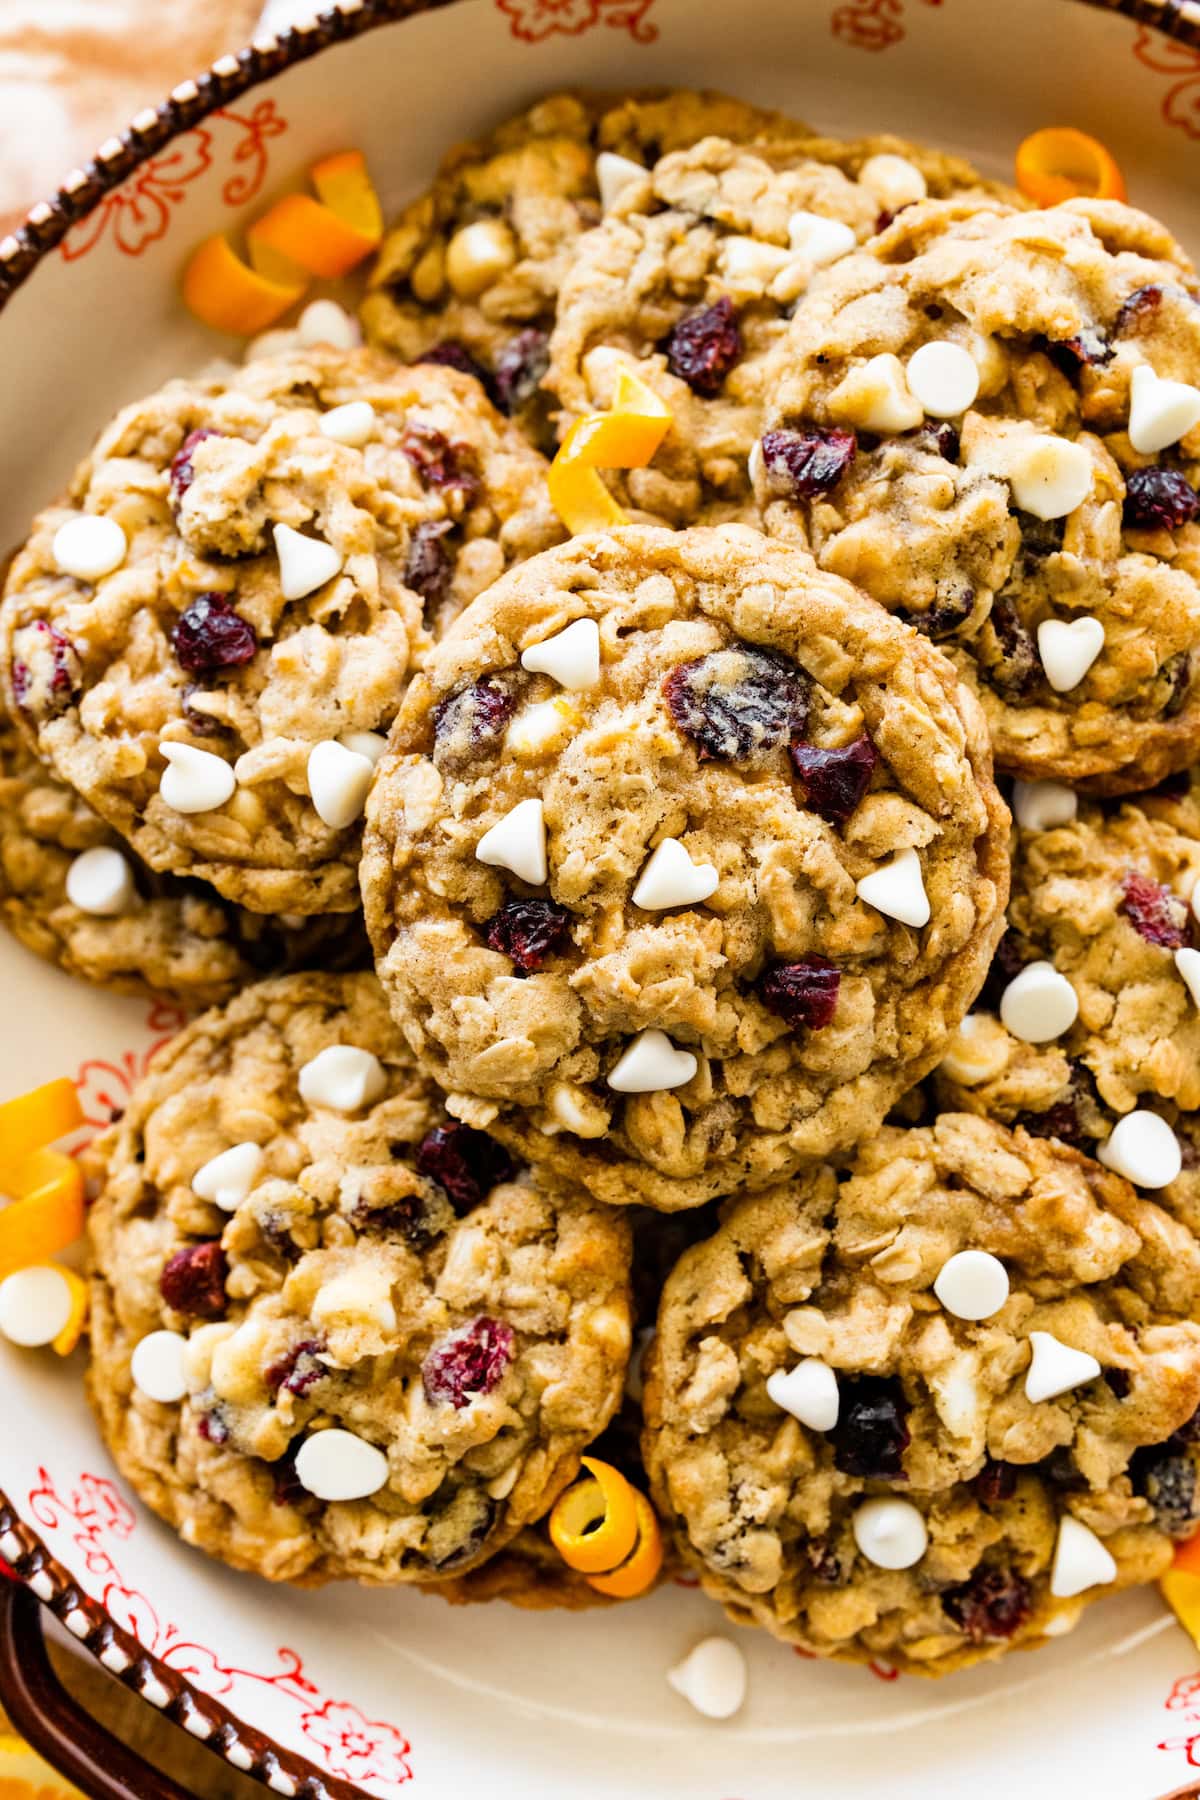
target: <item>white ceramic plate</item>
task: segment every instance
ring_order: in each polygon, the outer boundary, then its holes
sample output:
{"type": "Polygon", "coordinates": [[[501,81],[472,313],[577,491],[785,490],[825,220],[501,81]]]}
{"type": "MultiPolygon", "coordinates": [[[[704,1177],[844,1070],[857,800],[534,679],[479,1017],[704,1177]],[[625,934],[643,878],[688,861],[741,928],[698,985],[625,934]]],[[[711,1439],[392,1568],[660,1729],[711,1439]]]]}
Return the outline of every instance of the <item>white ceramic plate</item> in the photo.
{"type": "MultiPolygon", "coordinates": [[[[305,1765],[376,1800],[525,1800],[544,1793],[596,1800],[650,1794],[671,1800],[789,1800],[798,1793],[924,1800],[933,1791],[980,1800],[1086,1791],[1093,1800],[1147,1800],[1184,1782],[1200,1753],[1200,1659],[1151,1591],[1096,1606],[1069,1640],[939,1684],[801,1660],[768,1638],[735,1631],[699,1593],[672,1586],[633,1608],[583,1616],[523,1615],[502,1606],[456,1610],[407,1592],[283,1592],[227,1572],[187,1548],[131,1501],[104,1454],[80,1393],[79,1367],[0,1347],[0,1488],[9,1500],[0,1551],[111,1668],[283,1793],[321,1794],[305,1765]],[[702,1634],[729,1629],[750,1658],[750,1699],[734,1723],[705,1723],[665,1686],[664,1671],[702,1634]]],[[[835,133],[890,129],[968,153],[989,173],[1008,174],[1015,143],[1038,124],[1072,122],[1105,138],[1126,170],[1130,192],[1200,248],[1200,53],[1114,11],[1062,0],[614,0],[467,0],[371,30],[387,6],[348,4],[334,22],[297,35],[285,55],[268,43],[197,90],[190,84],[67,188],[99,203],[57,243],[63,212],[40,208],[26,236],[0,245],[0,292],[36,262],[3,311],[0,544],[14,544],[111,410],[223,349],[181,310],[174,287],[187,250],[211,231],[243,221],[322,153],[357,143],[365,150],[389,214],[422,187],[444,147],[559,85],[707,84],[793,110],[835,133]],[[105,178],[137,165],[121,186],[102,194],[105,178]]],[[[75,1073],[96,1126],[120,1105],[152,1046],[180,1022],[167,1006],[110,999],[44,967],[7,940],[0,943],[0,1097],[61,1073],[75,1073]]],[[[1172,4],[1174,27],[1200,36],[1200,9],[1172,4]]]]}

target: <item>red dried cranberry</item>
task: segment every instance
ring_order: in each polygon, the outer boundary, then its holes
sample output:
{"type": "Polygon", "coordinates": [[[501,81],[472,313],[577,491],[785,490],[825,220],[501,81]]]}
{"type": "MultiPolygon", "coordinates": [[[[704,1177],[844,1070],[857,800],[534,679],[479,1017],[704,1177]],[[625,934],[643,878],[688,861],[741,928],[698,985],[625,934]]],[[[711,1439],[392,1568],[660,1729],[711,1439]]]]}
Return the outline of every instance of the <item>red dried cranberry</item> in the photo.
{"type": "Polygon", "coordinates": [[[453,561],[442,539],[455,528],[451,520],[421,522],[412,534],[404,577],[405,585],[421,596],[427,610],[436,607],[446,597],[453,570],[453,561]]]}
{"type": "Polygon", "coordinates": [[[933,605],[923,610],[898,609],[898,615],[933,642],[939,642],[954,634],[975,609],[976,593],[970,586],[962,586],[953,595],[935,601],[933,605]]]}
{"type": "Polygon", "coordinates": [[[422,1379],[426,1397],[431,1404],[450,1403],[457,1411],[464,1408],[477,1398],[489,1394],[499,1382],[515,1355],[515,1334],[509,1325],[481,1315],[444,1338],[429,1351],[422,1365],[422,1379]]]}
{"type": "Polygon", "coordinates": [[[794,1028],[821,1029],[831,1022],[837,1006],[841,975],[837,965],[818,955],[805,955],[794,962],[773,965],[764,972],[758,983],[758,990],[765,1005],[794,1028]]]}
{"type": "Polygon", "coordinates": [[[533,399],[549,366],[549,335],[538,327],[527,327],[504,345],[496,359],[493,377],[494,401],[501,412],[511,416],[533,399]]]}
{"type": "Polygon", "coordinates": [[[189,683],[184,688],[182,698],[182,709],[184,718],[192,735],[201,737],[218,736],[226,733],[228,728],[221,720],[191,704],[192,696],[209,691],[204,683],[189,683]]]}
{"type": "Polygon", "coordinates": [[[1014,699],[1024,698],[1037,680],[1040,662],[1033,638],[1022,622],[1012,601],[1002,593],[994,599],[989,619],[996,646],[996,658],[986,669],[987,678],[1001,694],[1014,699]]]}
{"type": "Polygon", "coordinates": [[[1124,524],[1130,528],[1150,530],[1159,529],[1172,530],[1195,519],[1200,511],[1200,495],[1181,473],[1161,467],[1146,467],[1131,471],[1126,478],[1126,494],[1123,512],[1124,524]]]}
{"type": "Polygon", "coordinates": [[[448,339],[438,342],[416,360],[420,363],[451,368],[477,379],[486,390],[489,386],[489,379],[486,371],[459,340],[448,339]]]}
{"type": "Polygon", "coordinates": [[[899,1382],[886,1377],[862,1376],[842,1381],[839,1419],[829,1435],[833,1444],[835,1466],[840,1472],[863,1479],[894,1479],[903,1477],[902,1456],[911,1439],[906,1423],[908,1405],[899,1382]]]}
{"type": "Polygon", "coordinates": [[[472,752],[490,750],[500,741],[516,706],[516,692],[495,677],[488,676],[442,701],[434,711],[435,760],[451,764],[466,760],[472,752]]]}
{"type": "Polygon", "coordinates": [[[570,915],[566,909],[550,901],[535,897],[510,901],[487,921],[485,928],[486,940],[490,948],[511,958],[520,973],[535,972],[541,968],[547,955],[558,949],[569,939],[570,915]]]}
{"type": "Polygon", "coordinates": [[[967,1582],[946,1590],[942,1596],[943,1609],[951,1620],[962,1628],[974,1643],[1010,1638],[1020,1627],[1032,1612],[1032,1591],[1029,1583],[1015,1571],[981,1567],[967,1582]]]}
{"type": "Polygon", "coordinates": [[[1081,332],[1067,339],[1044,340],[1042,346],[1056,367],[1073,381],[1083,367],[1106,366],[1116,353],[1101,330],[1087,326],[1081,332]]]}
{"type": "Polygon", "coordinates": [[[33,713],[41,720],[58,716],[78,698],[82,683],[82,671],[77,651],[71,639],[57,626],[39,618],[18,633],[21,654],[13,659],[11,673],[14,698],[18,706],[33,713]]]}
{"type": "Polygon", "coordinates": [[[453,442],[434,427],[410,421],[402,439],[401,446],[425,486],[459,493],[465,507],[477,496],[481,485],[473,447],[464,442],[453,442]]]}
{"type": "Polygon", "coordinates": [[[304,1396],[313,1385],[327,1376],[330,1371],[317,1357],[327,1347],[322,1339],[311,1339],[300,1342],[264,1370],[263,1380],[272,1393],[282,1389],[297,1396],[304,1396]]]}
{"type": "Polygon", "coordinates": [[[822,1585],[829,1586],[842,1585],[844,1576],[840,1561],[834,1548],[825,1541],[815,1540],[809,1542],[805,1548],[806,1556],[812,1570],[814,1580],[822,1585]]]}
{"type": "Polygon", "coordinates": [[[428,1205],[424,1197],[414,1192],[380,1207],[372,1208],[360,1203],[353,1215],[354,1226],[362,1233],[376,1233],[401,1238],[415,1249],[425,1248],[439,1232],[433,1228],[428,1205]]]}
{"type": "Polygon", "coordinates": [[[197,1423],[197,1431],[201,1438],[215,1446],[219,1446],[229,1442],[230,1430],[224,1410],[218,1405],[211,1408],[200,1417],[197,1423]]]}
{"type": "Polygon", "coordinates": [[[188,606],[174,627],[171,640],[177,660],[191,674],[208,675],[223,669],[242,666],[252,660],[258,648],[257,636],[253,626],[239,615],[226,595],[214,592],[201,594],[188,606]]]}
{"type": "Polygon", "coordinates": [[[673,670],[662,686],[676,728],[697,743],[701,759],[743,760],[764,755],[790,742],[802,733],[807,722],[808,684],[805,674],[787,659],[749,645],[715,652],[673,670]]]}
{"type": "Polygon", "coordinates": [[[226,435],[210,428],[198,428],[187,435],[170,465],[168,488],[169,502],[173,510],[178,510],[184,495],[194,479],[192,454],[198,445],[206,439],[226,435]]]}
{"type": "Polygon", "coordinates": [[[1133,1491],[1150,1501],[1158,1527],[1173,1536],[1187,1536],[1194,1528],[1197,1517],[1197,1466],[1187,1453],[1178,1453],[1169,1444],[1139,1448],[1131,1458],[1129,1470],[1133,1491]]]}
{"type": "Polygon", "coordinates": [[[808,809],[831,823],[844,823],[856,809],[866,792],[878,760],[878,754],[869,736],[865,734],[844,747],[827,749],[804,743],[792,743],[790,755],[799,783],[804,790],[808,809]]]}
{"type": "Polygon", "coordinates": [[[1138,326],[1158,311],[1164,298],[1164,290],[1160,285],[1152,283],[1143,286],[1131,293],[1119,310],[1113,328],[1115,333],[1120,334],[1138,326]]]}
{"type": "Polygon", "coordinates": [[[682,318],[669,335],[664,346],[670,371],[687,383],[692,390],[703,397],[716,397],[725,379],[742,354],[742,339],[731,299],[726,294],[709,306],[682,318]]]}
{"type": "Polygon", "coordinates": [[[959,431],[951,422],[944,421],[929,421],[912,434],[914,442],[920,447],[951,462],[957,462],[960,454],[961,444],[959,431]]]}
{"type": "Polygon", "coordinates": [[[171,1256],[163,1267],[160,1278],[160,1291],[165,1302],[173,1310],[187,1317],[215,1320],[224,1317],[226,1310],[225,1282],[227,1274],[226,1258],[219,1239],[213,1239],[182,1248],[171,1256]]]}
{"type": "Polygon", "coordinates": [[[1016,1490],[1017,1470],[1014,1465],[1004,1461],[988,1458],[983,1467],[971,1484],[976,1497],[984,1506],[1000,1503],[1013,1497],[1016,1490]]]}
{"type": "Polygon", "coordinates": [[[446,1194],[457,1212],[463,1213],[480,1204],[494,1186],[511,1178],[514,1166],[506,1150],[487,1134],[459,1122],[432,1129],[422,1141],[416,1153],[416,1165],[419,1172],[437,1182],[446,1194]]]}
{"type": "Polygon", "coordinates": [[[1054,1138],[1074,1147],[1080,1147],[1087,1139],[1074,1099],[1066,1099],[1036,1113],[1020,1113],[1013,1123],[1020,1126],[1031,1136],[1041,1138],[1054,1138]]]}
{"type": "Polygon", "coordinates": [[[766,432],[761,439],[763,466],[771,492],[795,500],[809,499],[832,491],[855,459],[859,444],[854,432],[836,429],[803,431],[777,429],[766,432]]]}
{"type": "Polygon", "coordinates": [[[1147,943],[1175,951],[1187,943],[1187,909],[1185,903],[1164,886],[1136,870],[1129,869],[1122,880],[1123,898],[1117,910],[1126,916],[1147,943]]]}

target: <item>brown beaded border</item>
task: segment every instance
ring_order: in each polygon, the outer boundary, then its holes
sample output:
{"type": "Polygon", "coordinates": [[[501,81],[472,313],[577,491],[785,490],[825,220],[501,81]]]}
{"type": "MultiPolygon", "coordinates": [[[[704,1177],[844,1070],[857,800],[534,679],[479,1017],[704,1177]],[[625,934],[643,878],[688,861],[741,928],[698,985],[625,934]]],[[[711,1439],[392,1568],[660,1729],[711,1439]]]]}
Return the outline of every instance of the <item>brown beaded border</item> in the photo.
{"type": "MultiPolygon", "coordinates": [[[[455,0],[340,0],[311,24],[255,39],[242,53],[221,57],[208,72],[178,85],[160,106],[139,113],[124,132],[106,141],[87,164],[70,172],[54,197],[34,206],[18,229],[0,242],[0,310],[47,253],[113,189],[170,140],[246,91],[325,49],[374,29],[452,4],[455,0]]],[[[290,1800],[363,1800],[361,1789],[321,1774],[306,1760],[281,1748],[150,1655],[88,1596],[16,1513],[0,1489],[0,1554],[15,1574],[107,1670],[227,1762],[290,1800]]],[[[1075,0],[1152,26],[1167,36],[1200,51],[1200,0],[1075,0]]]]}

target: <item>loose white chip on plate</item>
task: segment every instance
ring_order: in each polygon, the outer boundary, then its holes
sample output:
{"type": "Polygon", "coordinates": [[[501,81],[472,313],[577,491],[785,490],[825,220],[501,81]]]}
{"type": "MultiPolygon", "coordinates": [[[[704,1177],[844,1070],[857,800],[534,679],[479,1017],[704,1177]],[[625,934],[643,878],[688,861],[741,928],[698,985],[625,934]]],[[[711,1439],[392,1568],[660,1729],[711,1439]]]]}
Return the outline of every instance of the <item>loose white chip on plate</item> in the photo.
{"type": "Polygon", "coordinates": [[[1018,507],[1042,520],[1052,520],[1067,516],[1087,498],[1093,483],[1093,464],[1086,447],[1078,442],[1055,436],[1037,434],[1030,437],[1014,454],[1008,468],[1010,486],[1018,507]]]}
{"type": "Polygon", "coordinates": [[[187,1339],[176,1331],[165,1329],[150,1333],[139,1341],[132,1352],[130,1367],[132,1379],[137,1389],[149,1398],[163,1404],[173,1404],[183,1399],[188,1390],[185,1366],[187,1339]]]}
{"type": "Polygon", "coordinates": [[[1100,1162],[1136,1185],[1149,1189],[1162,1189],[1178,1178],[1182,1165],[1182,1154],[1178,1139],[1169,1124],[1156,1113],[1138,1110],[1122,1116],[1107,1139],[1099,1145],[1096,1155],[1100,1162]]]}
{"type": "Polygon", "coordinates": [[[1004,1264],[989,1252],[967,1250],[952,1255],[943,1265],[934,1283],[934,1292],[945,1309],[962,1320],[981,1321],[991,1317],[1005,1305],[1009,1294],[1009,1279],[1004,1264]]]}
{"type": "Polygon", "coordinates": [[[372,405],[365,401],[352,401],[336,407],[322,414],[319,420],[321,434],[348,447],[362,448],[372,437],[377,429],[377,416],[372,405]]]}
{"type": "Polygon", "coordinates": [[[1064,1514],[1060,1521],[1049,1590],[1055,1598],[1071,1598],[1095,1586],[1108,1584],[1116,1578],[1117,1566],[1111,1554],[1098,1537],[1084,1524],[1069,1514],[1064,1514]]]}
{"type": "Polygon", "coordinates": [[[193,814],[214,810],[227,802],[235,790],[236,778],[232,766],[214,754],[183,743],[162,740],[159,749],[167,764],[160,782],[159,791],[165,805],[182,814],[193,814]]]}
{"type": "Polygon", "coordinates": [[[920,169],[908,159],[892,153],[881,153],[869,158],[859,171],[858,180],[878,201],[882,208],[893,213],[908,205],[926,197],[928,191],[926,179],[920,169]]]}
{"type": "Polygon", "coordinates": [[[921,406],[909,389],[903,366],[893,353],[884,352],[851,369],[829,396],[829,410],[836,419],[878,434],[898,433],[913,429],[922,423],[924,414],[921,406]]]}
{"type": "Polygon", "coordinates": [[[69,1284],[61,1271],[49,1265],[36,1265],[17,1270],[0,1283],[0,1335],[20,1347],[33,1348],[51,1344],[68,1323],[72,1308],[72,1296],[69,1284]]]}
{"type": "Polygon", "coordinates": [[[302,598],[318,589],[340,572],[344,562],[340,552],[322,539],[305,535],[284,524],[276,524],[272,530],[278,559],[281,590],[284,599],[290,601],[302,598]]]}
{"type": "Polygon", "coordinates": [[[1101,1365],[1095,1357],[1063,1343],[1051,1333],[1036,1330],[1029,1333],[1032,1355],[1025,1382],[1025,1396],[1032,1403],[1039,1403],[1056,1397],[1094,1379],[1101,1371],[1101,1365]]]}
{"type": "Polygon", "coordinates": [[[344,1113],[353,1112],[374,1103],[386,1091],[387,1079],[383,1066],[373,1052],[351,1045],[333,1045],[325,1048],[301,1068],[298,1079],[299,1092],[307,1104],[325,1106],[344,1113]]]}
{"type": "Polygon", "coordinates": [[[828,265],[855,248],[856,240],[853,230],[843,222],[801,209],[790,216],[789,223],[789,240],[792,251],[802,257],[815,268],[828,265]]]}
{"type": "Polygon", "coordinates": [[[902,1499],[882,1497],[865,1501],[855,1512],[852,1523],[855,1540],[863,1556],[878,1567],[895,1570],[911,1567],[924,1555],[928,1541],[927,1531],[922,1513],[910,1502],[902,1499]]]}
{"type": "Polygon", "coordinates": [[[840,1397],[836,1372],[819,1358],[810,1357],[804,1359],[791,1370],[778,1370],[769,1377],[766,1386],[769,1399],[812,1430],[826,1432],[833,1429],[839,1417],[840,1397]]]}
{"type": "Polygon", "coordinates": [[[387,748],[387,739],[385,735],[372,731],[351,731],[340,734],[336,741],[346,749],[366,758],[373,766],[377,765],[387,748]]]}
{"type": "Polygon", "coordinates": [[[612,208],[620,194],[630,183],[645,178],[647,170],[635,161],[613,152],[603,151],[596,158],[595,170],[602,208],[606,212],[612,208]]]}
{"type": "Polygon", "coordinates": [[[641,1093],[666,1091],[685,1085],[696,1074],[697,1060],[693,1053],[678,1049],[662,1031],[652,1029],[641,1032],[628,1046],[608,1076],[608,1087],[620,1093],[641,1093]]]}
{"type": "Polygon", "coordinates": [[[1006,1028],[1023,1042],[1034,1044],[1049,1042],[1070,1028],[1079,1015],[1078,998],[1072,985],[1048,961],[1042,960],[1027,965],[1006,987],[1000,1001],[1000,1017],[1006,1028]]]}
{"type": "Polygon", "coordinates": [[[324,344],[340,350],[353,350],[361,345],[362,335],[358,324],[340,305],[329,299],[318,299],[306,306],[297,321],[296,332],[299,345],[306,348],[324,344]]]}
{"type": "Polygon", "coordinates": [[[307,761],[307,779],[314,808],[322,821],[333,830],[345,829],[361,817],[374,771],[374,761],[334,739],[313,746],[307,761]]]}
{"type": "Polygon", "coordinates": [[[1181,948],[1174,951],[1174,958],[1177,969],[1195,1003],[1200,1007],[1200,951],[1189,948],[1181,948]]]}
{"type": "Polygon", "coordinates": [[[93,582],[115,571],[123,562],[127,552],[127,539],[121,526],[114,520],[103,515],[83,513],[65,522],[55,533],[52,549],[55,564],[60,572],[85,582],[93,582]]]}
{"type": "Polygon", "coordinates": [[[632,894],[632,903],[645,910],[658,910],[702,902],[711,896],[719,884],[718,872],[713,864],[693,862],[686,848],[677,838],[666,838],[656,847],[641,872],[632,894]]]}
{"type": "Polygon", "coordinates": [[[479,840],[475,854],[478,862],[507,869],[532,885],[544,885],[548,878],[547,852],[543,802],[540,798],[529,798],[518,803],[479,840]]]}
{"type": "Polygon", "coordinates": [[[702,1641],[678,1664],[666,1673],[669,1685],[703,1715],[715,1719],[726,1719],[736,1714],[744,1703],[747,1681],[745,1657],[739,1647],[730,1640],[712,1636],[702,1641]]]}
{"type": "Polygon", "coordinates": [[[979,391],[980,379],[976,362],[966,349],[954,343],[942,341],[925,343],[909,358],[906,371],[909,388],[929,416],[942,419],[958,418],[974,403],[979,391]]]}
{"type": "Polygon", "coordinates": [[[196,1171],[191,1180],[191,1189],[198,1197],[216,1204],[222,1211],[233,1212],[244,1201],[256,1182],[264,1160],[264,1152],[258,1144],[247,1141],[233,1146],[211,1158],[196,1171]]]}
{"type": "Polygon", "coordinates": [[[599,684],[601,667],[599,626],[594,619],[579,619],[553,636],[527,648],[520,657],[522,667],[528,671],[546,673],[568,690],[583,691],[595,688],[599,684]]]}
{"type": "Polygon", "coordinates": [[[83,852],[75,858],[68,869],[65,886],[68,900],[83,913],[98,917],[116,917],[128,911],[137,897],[131,867],[126,857],[117,849],[107,846],[98,846],[83,852]]]}
{"type": "Polygon", "coordinates": [[[384,1485],[388,1477],[388,1459],[383,1452],[355,1434],[337,1427],[311,1434],[301,1446],[295,1461],[296,1477],[309,1493],[326,1502],[343,1502],[370,1497],[384,1485]]]}
{"type": "Polygon", "coordinates": [[[1049,780],[1027,782],[1016,780],[1013,787],[1013,811],[1018,825],[1022,828],[1037,831],[1047,830],[1073,822],[1077,814],[1078,800],[1074,791],[1063,784],[1049,780]]]}
{"type": "Polygon", "coordinates": [[[1140,454],[1153,455],[1177,442],[1200,422],[1200,390],[1189,384],[1160,377],[1149,364],[1140,364],[1132,371],[1128,433],[1132,447],[1140,454]]]}
{"type": "Polygon", "coordinates": [[[919,855],[915,849],[909,847],[897,853],[891,862],[861,878],[856,885],[858,897],[882,913],[914,928],[924,927],[930,920],[931,909],[924,885],[919,855]]]}
{"type": "Polygon", "coordinates": [[[1102,651],[1105,641],[1104,627],[1100,621],[1089,615],[1069,621],[1045,620],[1038,626],[1037,635],[1039,655],[1049,684],[1057,692],[1069,692],[1078,685],[1102,651]]]}

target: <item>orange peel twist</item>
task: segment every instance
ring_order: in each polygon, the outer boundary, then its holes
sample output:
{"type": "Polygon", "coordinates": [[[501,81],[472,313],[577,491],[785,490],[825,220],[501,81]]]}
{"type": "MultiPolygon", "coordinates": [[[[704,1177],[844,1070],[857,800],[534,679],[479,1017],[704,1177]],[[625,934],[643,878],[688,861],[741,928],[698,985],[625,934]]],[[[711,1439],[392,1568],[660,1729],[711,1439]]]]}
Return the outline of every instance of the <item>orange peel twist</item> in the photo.
{"type": "Polygon", "coordinates": [[[610,528],[628,523],[627,516],[597,473],[600,468],[629,469],[647,466],[672,424],[673,413],[646,382],[626,368],[619,370],[613,406],[608,411],[585,415],[570,428],[551,465],[547,479],[551,501],[564,525],[573,534],[610,528]]]}
{"type": "Polygon", "coordinates": [[[1016,183],[1020,191],[1039,206],[1047,208],[1076,197],[1126,199],[1125,182],[1118,164],[1102,142],[1073,127],[1046,127],[1025,138],[1016,152],[1016,183]]]}
{"type": "Polygon", "coordinates": [[[649,1501],[612,1466],[598,1459],[585,1457],[580,1460],[588,1476],[565,1491],[551,1513],[549,1529],[552,1542],[569,1567],[585,1575],[590,1586],[611,1598],[633,1598],[653,1585],[661,1568],[663,1553],[659,1524],[649,1501]]]}

